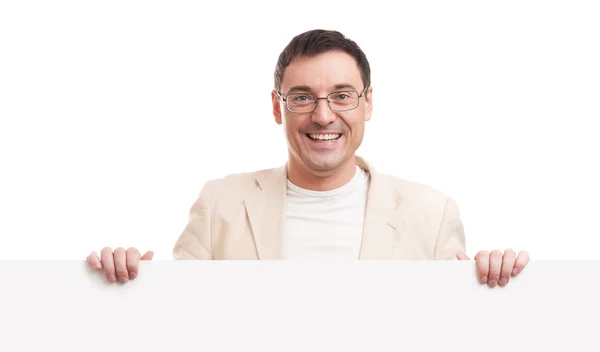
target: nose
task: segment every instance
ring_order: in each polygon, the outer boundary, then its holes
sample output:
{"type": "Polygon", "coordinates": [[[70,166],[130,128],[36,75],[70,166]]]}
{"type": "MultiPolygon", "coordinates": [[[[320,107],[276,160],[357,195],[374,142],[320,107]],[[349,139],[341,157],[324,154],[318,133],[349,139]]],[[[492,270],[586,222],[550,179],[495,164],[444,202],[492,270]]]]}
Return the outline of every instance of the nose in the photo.
{"type": "Polygon", "coordinates": [[[330,108],[328,102],[326,98],[319,98],[317,101],[317,107],[313,112],[311,118],[312,121],[321,125],[326,126],[331,123],[335,121],[337,117],[334,112],[330,108]]]}

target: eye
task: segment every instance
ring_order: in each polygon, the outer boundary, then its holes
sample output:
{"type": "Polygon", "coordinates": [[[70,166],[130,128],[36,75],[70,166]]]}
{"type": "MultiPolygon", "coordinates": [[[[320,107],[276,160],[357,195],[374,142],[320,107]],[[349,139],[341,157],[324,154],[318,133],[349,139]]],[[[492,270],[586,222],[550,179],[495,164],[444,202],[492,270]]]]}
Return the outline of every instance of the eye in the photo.
{"type": "Polygon", "coordinates": [[[299,94],[291,96],[291,99],[293,103],[301,104],[305,103],[309,103],[315,100],[314,99],[311,95],[302,94],[299,94]]]}
{"type": "Polygon", "coordinates": [[[333,94],[333,100],[336,101],[344,101],[352,98],[352,97],[349,93],[345,92],[339,92],[333,94]]]}

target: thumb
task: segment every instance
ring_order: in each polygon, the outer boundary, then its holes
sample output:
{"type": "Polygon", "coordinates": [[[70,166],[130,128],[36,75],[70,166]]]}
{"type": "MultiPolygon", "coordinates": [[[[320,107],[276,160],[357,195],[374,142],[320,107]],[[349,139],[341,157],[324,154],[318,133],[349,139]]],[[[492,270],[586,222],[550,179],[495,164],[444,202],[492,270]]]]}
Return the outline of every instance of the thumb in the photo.
{"type": "Polygon", "coordinates": [[[460,254],[456,254],[458,255],[456,256],[458,260],[470,260],[470,258],[464,253],[458,253],[460,254]]]}
{"type": "Polygon", "coordinates": [[[154,253],[153,251],[149,251],[145,253],[141,258],[141,260],[152,260],[154,253]]]}

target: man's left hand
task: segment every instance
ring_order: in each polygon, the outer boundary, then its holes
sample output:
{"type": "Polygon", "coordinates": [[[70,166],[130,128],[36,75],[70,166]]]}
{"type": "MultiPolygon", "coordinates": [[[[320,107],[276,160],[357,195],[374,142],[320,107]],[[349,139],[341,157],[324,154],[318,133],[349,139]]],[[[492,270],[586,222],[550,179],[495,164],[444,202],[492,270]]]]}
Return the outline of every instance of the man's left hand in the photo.
{"type": "MultiPolygon", "coordinates": [[[[530,259],[527,251],[521,251],[518,255],[511,249],[507,249],[503,255],[501,250],[494,250],[490,253],[487,251],[480,251],[475,257],[479,281],[483,284],[487,283],[489,287],[506,286],[511,278],[519,274],[526,266],[530,259]]],[[[457,260],[471,260],[466,254],[462,253],[457,255],[457,260]]]]}

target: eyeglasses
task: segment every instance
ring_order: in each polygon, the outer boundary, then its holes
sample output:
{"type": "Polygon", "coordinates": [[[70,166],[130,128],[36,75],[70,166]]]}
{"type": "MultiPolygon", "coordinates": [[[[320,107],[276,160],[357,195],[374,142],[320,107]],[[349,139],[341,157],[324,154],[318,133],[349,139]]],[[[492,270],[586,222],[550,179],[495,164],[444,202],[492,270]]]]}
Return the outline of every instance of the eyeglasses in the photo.
{"type": "Polygon", "coordinates": [[[360,94],[356,91],[341,91],[333,92],[324,97],[318,97],[315,95],[304,93],[290,94],[285,97],[278,91],[277,94],[286,104],[287,109],[291,112],[298,113],[309,113],[315,111],[319,100],[326,99],[331,111],[338,112],[349,111],[357,108],[359,104],[359,100],[364,94],[369,86],[368,84],[360,94]]]}

